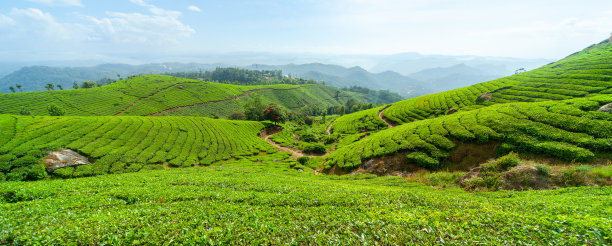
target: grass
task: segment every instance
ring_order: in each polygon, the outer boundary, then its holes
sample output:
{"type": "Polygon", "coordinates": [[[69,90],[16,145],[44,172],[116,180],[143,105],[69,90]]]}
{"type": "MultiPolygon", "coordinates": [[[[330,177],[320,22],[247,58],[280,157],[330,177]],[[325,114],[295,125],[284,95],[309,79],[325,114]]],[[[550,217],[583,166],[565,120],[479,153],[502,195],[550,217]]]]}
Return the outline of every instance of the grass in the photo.
{"type": "Polygon", "coordinates": [[[367,244],[540,244],[571,245],[584,244],[599,245],[611,243],[612,227],[609,216],[612,211],[612,187],[572,188],[547,191],[467,193],[459,189],[438,190],[416,183],[411,183],[396,177],[375,177],[368,175],[327,176],[297,171],[290,168],[291,163],[272,161],[285,158],[277,154],[224,162],[207,167],[149,171],[63,180],[0,183],[0,243],[7,244],[237,244],[337,244],[344,245],[367,244]]]}

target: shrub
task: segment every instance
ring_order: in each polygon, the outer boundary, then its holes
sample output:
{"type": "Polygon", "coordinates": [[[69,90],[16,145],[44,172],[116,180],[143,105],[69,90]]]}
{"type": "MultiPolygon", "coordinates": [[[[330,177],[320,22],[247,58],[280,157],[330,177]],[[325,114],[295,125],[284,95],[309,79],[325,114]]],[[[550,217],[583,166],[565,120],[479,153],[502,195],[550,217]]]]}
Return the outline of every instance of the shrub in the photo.
{"type": "Polygon", "coordinates": [[[74,168],[72,167],[63,167],[65,168],[60,168],[53,171],[52,175],[61,177],[62,178],[71,178],[73,173],[74,173],[74,168]]]}
{"type": "Polygon", "coordinates": [[[237,112],[233,112],[229,115],[229,119],[234,120],[246,120],[246,116],[243,112],[235,111],[237,112]]]}
{"type": "Polygon", "coordinates": [[[33,156],[25,156],[13,161],[13,166],[16,167],[26,167],[41,162],[38,160],[40,159],[33,156]]]}
{"type": "Polygon", "coordinates": [[[42,164],[37,164],[29,167],[26,173],[26,179],[29,180],[39,180],[44,178],[47,176],[46,167],[42,164]]]}
{"type": "Polygon", "coordinates": [[[551,175],[552,170],[551,167],[548,166],[543,164],[537,164],[536,166],[537,172],[539,176],[547,177],[551,175]]]}
{"type": "Polygon", "coordinates": [[[510,152],[510,153],[506,155],[501,157],[496,161],[498,166],[501,170],[508,170],[513,167],[517,166],[520,162],[519,155],[513,152],[510,152]]]}
{"type": "Polygon", "coordinates": [[[306,156],[302,156],[303,157],[299,157],[297,160],[299,163],[303,165],[307,163],[310,159],[310,158],[306,156]]]}
{"type": "Polygon", "coordinates": [[[305,134],[300,136],[300,140],[306,142],[317,142],[317,137],[312,134],[306,133],[308,134],[305,134]]]}
{"type": "Polygon", "coordinates": [[[323,144],[317,143],[315,144],[309,144],[304,147],[304,152],[306,153],[319,154],[323,154],[327,152],[325,147],[323,144]]]}
{"type": "Polygon", "coordinates": [[[418,165],[427,169],[434,170],[438,168],[439,168],[439,161],[433,158],[429,157],[426,153],[420,152],[412,152],[406,156],[408,162],[416,163],[418,165]]]}
{"type": "Polygon", "coordinates": [[[310,116],[305,116],[303,119],[304,123],[307,125],[312,125],[314,121],[314,118],[310,116]]]}
{"type": "Polygon", "coordinates": [[[63,116],[65,114],[65,110],[54,104],[52,104],[48,106],[47,109],[49,113],[49,115],[54,116],[63,116]]]}
{"type": "Polygon", "coordinates": [[[322,142],[323,140],[324,144],[331,144],[335,142],[338,136],[337,134],[333,134],[329,135],[326,135],[322,137],[322,142]]]}

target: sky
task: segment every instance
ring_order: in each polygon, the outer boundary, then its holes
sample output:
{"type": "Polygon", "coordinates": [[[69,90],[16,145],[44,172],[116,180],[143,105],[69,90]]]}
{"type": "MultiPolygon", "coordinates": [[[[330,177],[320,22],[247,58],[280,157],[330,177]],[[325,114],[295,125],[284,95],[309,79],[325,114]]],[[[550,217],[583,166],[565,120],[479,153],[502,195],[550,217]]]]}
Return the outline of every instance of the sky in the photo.
{"type": "Polygon", "coordinates": [[[406,52],[418,52],[424,54],[467,55],[558,59],[609,37],[612,31],[612,0],[561,1],[557,0],[463,0],[459,1],[439,0],[245,0],[0,0],[0,61],[25,60],[100,59],[104,60],[146,57],[174,57],[241,52],[332,54],[394,54],[406,52]]]}

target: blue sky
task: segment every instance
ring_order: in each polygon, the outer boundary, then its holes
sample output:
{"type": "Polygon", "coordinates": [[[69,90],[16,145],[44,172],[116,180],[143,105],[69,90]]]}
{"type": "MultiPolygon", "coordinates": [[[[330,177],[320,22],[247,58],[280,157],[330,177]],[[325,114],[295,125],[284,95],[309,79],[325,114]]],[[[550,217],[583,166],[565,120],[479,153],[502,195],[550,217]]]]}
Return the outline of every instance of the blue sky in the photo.
{"type": "Polygon", "coordinates": [[[81,59],[108,59],[119,58],[196,56],[200,54],[235,52],[305,53],[326,54],[392,54],[406,52],[417,52],[428,54],[470,55],[557,59],[608,37],[612,31],[612,1],[604,0],[561,1],[543,0],[486,1],[412,0],[326,0],[267,1],[261,0],[242,1],[234,0],[21,0],[12,1],[2,0],[0,4],[0,61],[18,60],[81,59]]]}

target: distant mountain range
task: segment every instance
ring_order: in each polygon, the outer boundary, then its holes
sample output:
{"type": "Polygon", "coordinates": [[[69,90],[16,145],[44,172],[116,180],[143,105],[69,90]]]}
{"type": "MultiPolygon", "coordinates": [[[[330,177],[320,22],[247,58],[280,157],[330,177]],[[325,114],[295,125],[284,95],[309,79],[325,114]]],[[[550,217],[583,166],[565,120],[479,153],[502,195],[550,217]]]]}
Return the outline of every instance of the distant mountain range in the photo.
{"type": "MultiPolygon", "coordinates": [[[[334,57],[330,56],[323,59],[331,62],[343,59],[345,64],[354,63],[370,64],[370,68],[367,70],[359,66],[346,67],[338,65],[316,63],[277,65],[267,65],[259,64],[239,66],[221,63],[155,63],[140,65],[116,64],[104,64],[93,66],[60,67],[52,66],[23,66],[18,70],[18,66],[26,63],[15,64],[0,63],[0,76],[7,75],[0,79],[0,92],[10,92],[9,87],[19,83],[24,91],[37,91],[44,90],[47,83],[60,84],[65,88],[72,88],[73,81],[79,83],[88,80],[98,81],[105,78],[116,79],[139,74],[157,74],[173,72],[196,71],[200,70],[205,71],[212,70],[217,67],[240,67],[249,69],[270,70],[282,70],[284,74],[291,76],[317,80],[336,87],[360,86],[378,90],[384,89],[399,93],[406,98],[453,89],[509,75],[519,68],[530,69],[547,63],[549,60],[537,59],[499,58],[464,56],[422,55],[415,53],[406,53],[392,56],[334,57]]],[[[301,57],[294,60],[308,60],[301,57]]]]}

